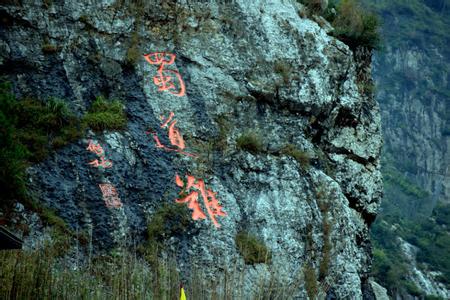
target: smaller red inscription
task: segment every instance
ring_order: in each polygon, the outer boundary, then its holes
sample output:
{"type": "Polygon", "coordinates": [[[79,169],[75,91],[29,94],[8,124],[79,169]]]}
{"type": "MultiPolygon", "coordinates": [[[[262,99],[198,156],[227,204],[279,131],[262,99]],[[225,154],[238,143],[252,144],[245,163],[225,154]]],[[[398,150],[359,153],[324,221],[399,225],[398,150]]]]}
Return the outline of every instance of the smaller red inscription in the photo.
{"type": "Polygon", "coordinates": [[[96,143],[95,143],[91,140],[89,140],[89,143],[87,148],[85,149],[88,150],[94,153],[99,157],[100,157],[100,161],[96,159],[88,163],[90,165],[94,167],[96,167],[111,168],[113,164],[112,165],[112,161],[106,159],[104,151],[100,144],[96,143]]]}
{"type": "Polygon", "coordinates": [[[88,147],[85,149],[88,150],[94,153],[98,156],[102,156],[104,153],[104,151],[100,144],[97,144],[95,143],[91,140],[87,141],[89,142],[88,147]]]}
{"type": "Polygon", "coordinates": [[[116,190],[115,187],[108,183],[102,183],[104,184],[99,184],[100,189],[102,193],[104,201],[105,201],[105,205],[110,208],[120,208],[123,206],[116,190]]]}
{"type": "Polygon", "coordinates": [[[111,168],[112,166],[112,162],[109,160],[105,160],[105,158],[103,155],[100,159],[100,161],[97,159],[94,160],[88,163],[88,164],[94,166],[92,167],[96,167],[111,168]]]}

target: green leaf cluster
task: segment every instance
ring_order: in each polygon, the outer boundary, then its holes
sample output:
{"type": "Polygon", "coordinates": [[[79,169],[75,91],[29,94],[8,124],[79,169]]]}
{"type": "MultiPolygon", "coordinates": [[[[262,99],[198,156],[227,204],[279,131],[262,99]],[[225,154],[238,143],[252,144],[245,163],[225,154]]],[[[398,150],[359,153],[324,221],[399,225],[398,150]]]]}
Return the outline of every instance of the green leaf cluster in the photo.
{"type": "Polygon", "coordinates": [[[17,100],[11,91],[11,85],[6,82],[0,82],[0,185],[2,192],[0,196],[0,205],[6,209],[15,201],[25,200],[26,196],[26,182],[25,169],[30,163],[42,161],[54,149],[59,148],[79,138],[81,134],[79,119],[74,116],[63,101],[56,99],[50,99],[46,102],[31,98],[17,100]]]}
{"type": "Polygon", "coordinates": [[[365,12],[358,2],[355,0],[342,0],[337,6],[337,14],[332,23],[334,28],[333,35],[348,45],[351,49],[355,49],[359,47],[365,47],[369,49],[378,49],[380,46],[380,36],[378,31],[380,24],[378,17],[374,14],[365,12]]]}
{"type": "Polygon", "coordinates": [[[99,96],[92,104],[89,110],[83,118],[83,123],[95,131],[112,130],[121,130],[125,128],[127,123],[127,119],[123,109],[123,106],[121,102],[117,100],[108,100],[101,96],[99,96]]]}
{"type": "Polygon", "coordinates": [[[400,237],[418,248],[416,259],[420,268],[426,272],[430,270],[437,271],[443,273],[436,279],[443,283],[449,288],[450,286],[450,235],[448,226],[450,222],[450,205],[446,204],[439,204],[435,208],[431,217],[413,221],[395,216],[384,216],[382,221],[375,222],[372,228],[371,232],[375,248],[373,252],[373,274],[379,282],[393,294],[396,292],[406,292],[420,296],[424,296],[422,292],[410,285],[407,277],[410,267],[399,245],[398,237],[400,237]]]}

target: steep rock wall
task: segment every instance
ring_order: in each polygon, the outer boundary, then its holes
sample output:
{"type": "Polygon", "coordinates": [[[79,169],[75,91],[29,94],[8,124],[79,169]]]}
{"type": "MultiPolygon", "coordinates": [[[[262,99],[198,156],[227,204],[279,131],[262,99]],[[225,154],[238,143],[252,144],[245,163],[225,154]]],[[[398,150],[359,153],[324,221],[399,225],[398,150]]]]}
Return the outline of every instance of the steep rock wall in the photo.
{"type": "Polygon", "coordinates": [[[376,57],[374,73],[377,84],[380,88],[377,97],[381,104],[381,111],[384,122],[384,132],[386,160],[386,165],[394,166],[407,178],[428,192],[430,196],[423,200],[412,197],[404,209],[413,216],[420,213],[428,216],[438,201],[448,203],[450,199],[448,182],[449,174],[448,127],[449,93],[448,72],[449,66],[447,57],[437,48],[424,49],[404,44],[402,47],[387,47],[385,51],[376,57]]]}
{"type": "MultiPolygon", "coordinates": [[[[192,264],[203,267],[214,279],[228,266],[243,268],[244,262],[236,246],[235,237],[238,232],[247,231],[259,237],[272,252],[271,265],[257,264],[245,271],[245,283],[250,290],[260,279],[274,277],[288,285],[303,277],[304,266],[311,265],[317,270],[324,255],[324,222],[330,223],[331,261],[322,281],[326,294],[340,298],[361,298],[365,295],[370,264],[370,247],[368,227],[375,217],[382,194],[379,158],[382,140],[378,104],[360,89],[357,75],[362,72],[348,46],[329,36],[315,22],[299,17],[297,4],[290,1],[237,1],[230,3],[211,2],[207,5],[182,1],[130,4],[105,0],[56,3],[30,1],[2,6],[2,69],[13,83],[15,92],[20,96],[59,97],[68,102],[71,108],[81,115],[98,94],[122,100],[129,118],[126,131],[97,133],[89,131],[85,138],[55,153],[44,162],[29,169],[30,185],[40,202],[55,209],[71,228],[91,233],[95,251],[102,251],[144,239],[145,225],[163,203],[174,203],[180,190],[174,176],[189,174],[205,181],[207,187],[215,192],[227,216],[216,218],[221,226],[218,230],[209,219],[192,222],[185,232],[177,232],[164,241],[167,253],[175,252],[180,272],[188,276],[192,264]],[[158,89],[153,80],[159,66],[149,64],[141,54],[159,51],[177,54],[171,69],[178,71],[186,87],[186,95],[179,97],[158,89]],[[146,131],[155,130],[164,145],[170,145],[166,130],[161,128],[160,115],[167,116],[173,112],[186,143],[186,151],[197,154],[196,158],[157,148],[154,139],[146,131]],[[89,139],[101,143],[113,165],[111,169],[95,169],[87,163],[94,158],[87,148],[89,139]],[[123,205],[120,209],[105,207],[99,183],[114,184],[123,205]],[[236,147],[236,139],[247,131],[256,135],[262,144],[262,149],[254,154],[236,147]],[[311,166],[307,167],[281,151],[288,143],[310,156],[311,166]],[[41,50],[47,42],[57,47],[50,53],[41,50]],[[134,50],[139,54],[137,60],[130,59],[134,50]]],[[[304,283],[294,292],[297,297],[306,298],[304,283]]]]}

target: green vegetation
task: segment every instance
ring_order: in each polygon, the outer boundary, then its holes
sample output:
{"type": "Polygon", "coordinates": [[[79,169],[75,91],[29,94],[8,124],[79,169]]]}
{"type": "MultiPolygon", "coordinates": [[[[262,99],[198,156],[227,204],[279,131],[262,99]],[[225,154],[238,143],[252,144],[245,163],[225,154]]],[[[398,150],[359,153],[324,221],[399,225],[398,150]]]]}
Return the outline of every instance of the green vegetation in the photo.
{"type": "Polygon", "coordinates": [[[329,210],[330,206],[330,205],[327,199],[327,193],[325,185],[322,183],[317,187],[316,192],[317,204],[323,216],[326,216],[329,210]]]}
{"type": "Polygon", "coordinates": [[[130,43],[130,45],[127,51],[126,58],[127,63],[134,66],[142,55],[140,50],[139,49],[138,45],[139,41],[139,36],[136,30],[132,35],[130,43]]]}
{"type": "Polygon", "coordinates": [[[26,159],[31,155],[24,145],[18,141],[16,125],[18,121],[14,111],[17,105],[13,96],[9,91],[10,89],[9,85],[1,84],[0,89],[0,184],[2,192],[0,195],[1,202],[0,204],[2,207],[7,206],[16,199],[23,199],[26,193],[25,178],[26,159]]]}
{"type": "Polygon", "coordinates": [[[391,169],[383,170],[383,179],[388,183],[396,185],[401,188],[404,192],[405,193],[418,198],[425,198],[429,196],[429,193],[416,185],[412,183],[405,177],[393,168],[389,168],[391,169]]]}
{"type": "Polygon", "coordinates": [[[299,149],[294,145],[292,144],[287,144],[281,149],[280,153],[286,155],[293,157],[304,169],[308,169],[310,165],[310,157],[307,152],[303,151],[299,149]]]}
{"type": "Polygon", "coordinates": [[[435,208],[432,216],[434,219],[437,225],[445,226],[449,228],[450,228],[450,205],[438,204],[435,208]]]}
{"type": "Polygon", "coordinates": [[[316,273],[312,265],[306,265],[304,269],[305,286],[309,299],[316,299],[317,296],[319,291],[318,283],[316,277],[316,273]]]}
{"type": "Polygon", "coordinates": [[[239,232],[235,238],[235,242],[238,249],[244,259],[246,264],[265,263],[270,263],[271,257],[271,252],[267,249],[266,245],[262,242],[256,237],[246,232],[239,232]]]}
{"type": "Polygon", "coordinates": [[[292,69],[292,65],[289,64],[285,61],[280,60],[275,62],[274,69],[275,73],[280,74],[283,79],[284,84],[288,84],[291,77],[292,69]]]}
{"type": "Polygon", "coordinates": [[[32,164],[44,160],[50,152],[67,145],[81,138],[86,125],[91,126],[94,130],[107,129],[120,129],[126,125],[126,118],[121,104],[117,101],[107,101],[99,96],[94,102],[89,112],[85,116],[82,121],[71,112],[66,103],[58,99],[50,99],[45,102],[40,100],[31,98],[17,99],[11,92],[11,85],[3,81],[0,86],[0,185],[2,192],[0,196],[0,206],[7,212],[17,200],[40,214],[45,222],[60,228],[63,232],[67,232],[67,228],[55,214],[32,202],[31,198],[26,189],[26,168],[32,164]]]}
{"type": "Polygon", "coordinates": [[[450,287],[450,237],[446,223],[450,221],[450,205],[438,205],[435,209],[431,217],[419,220],[411,221],[395,216],[384,216],[382,221],[376,221],[372,228],[372,234],[375,248],[373,253],[374,257],[373,273],[377,280],[393,294],[397,291],[406,291],[410,293],[415,292],[417,295],[418,291],[413,286],[406,284],[410,281],[406,278],[409,269],[407,261],[400,249],[397,238],[399,236],[419,249],[416,258],[419,266],[425,264],[429,269],[442,272],[439,281],[450,287]]]}
{"type": "Polygon", "coordinates": [[[43,54],[44,53],[49,54],[54,53],[58,51],[58,47],[52,44],[44,44],[42,47],[43,54]]]}
{"type": "Polygon", "coordinates": [[[66,103],[61,100],[55,99],[51,99],[45,103],[31,98],[27,98],[14,103],[12,112],[18,120],[15,124],[16,130],[17,141],[29,149],[29,157],[31,161],[36,162],[46,158],[50,150],[65,146],[71,142],[75,141],[81,137],[79,119],[74,116],[69,110],[66,103]]]}
{"type": "Polygon", "coordinates": [[[215,120],[218,125],[219,129],[219,133],[217,137],[214,141],[214,147],[219,150],[224,151],[227,149],[228,145],[227,138],[229,135],[232,126],[231,123],[230,118],[225,114],[219,114],[215,119],[215,120]]]}
{"type": "Polygon", "coordinates": [[[331,225],[328,221],[326,217],[324,217],[323,220],[323,241],[322,256],[319,267],[319,280],[323,280],[328,274],[328,272],[331,260],[331,254],[332,246],[330,238],[331,229],[331,225]]]}
{"type": "Polygon", "coordinates": [[[159,254],[164,248],[164,241],[167,241],[170,237],[177,236],[179,237],[183,235],[192,223],[189,210],[185,205],[176,203],[164,203],[152,216],[147,225],[147,234],[148,240],[147,244],[140,247],[139,251],[154,270],[158,270],[160,268],[159,261],[159,254]]]}
{"type": "Polygon", "coordinates": [[[329,21],[332,21],[335,16],[336,2],[335,0],[329,0],[328,2],[328,6],[325,8],[322,7],[322,2],[323,4],[324,0],[296,0],[306,6],[307,10],[307,15],[311,16],[312,15],[317,14],[315,15],[320,15],[322,16],[329,21]]]}
{"type": "Polygon", "coordinates": [[[127,119],[123,109],[122,103],[117,100],[106,100],[104,97],[100,96],[92,103],[91,107],[84,117],[82,122],[89,127],[96,131],[111,130],[121,130],[125,128],[127,123],[127,119]]]}
{"type": "Polygon", "coordinates": [[[402,162],[394,162],[390,156],[386,155],[382,172],[384,179],[384,189],[387,196],[382,204],[384,208],[371,229],[374,248],[373,275],[381,285],[387,288],[390,295],[407,293],[422,297],[426,296],[415,286],[410,284],[409,274],[411,266],[400,247],[399,237],[420,249],[416,256],[418,268],[427,273],[434,271],[439,271],[444,274],[435,278],[450,287],[450,272],[446,271],[450,268],[450,242],[447,223],[450,218],[450,207],[443,205],[436,206],[431,217],[427,217],[431,212],[430,206],[432,202],[429,193],[409,180],[406,176],[393,166],[401,164],[401,170],[410,169],[412,173],[416,167],[406,165],[402,162]]]}
{"type": "Polygon", "coordinates": [[[428,300],[445,300],[444,298],[436,296],[425,296],[425,298],[423,299],[428,300]]]}
{"type": "Polygon", "coordinates": [[[395,215],[411,219],[411,220],[425,217],[431,214],[433,202],[430,198],[432,197],[427,191],[410,180],[408,174],[413,174],[417,171],[415,166],[406,160],[405,162],[402,161],[394,162],[385,154],[382,170],[384,189],[386,197],[382,203],[383,209],[381,213],[381,217],[386,214],[395,215]],[[398,170],[405,170],[401,172],[398,170]]]}
{"type": "Polygon", "coordinates": [[[287,283],[276,276],[277,270],[270,270],[272,275],[269,283],[260,278],[260,284],[250,291],[245,288],[244,276],[254,266],[247,266],[238,271],[235,266],[227,266],[217,262],[225,269],[212,278],[210,274],[194,266],[188,269],[178,264],[175,259],[158,259],[158,270],[151,269],[141,258],[125,250],[112,251],[109,255],[100,255],[92,258],[88,264],[83,265],[78,260],[73,260],[68,264],[56,256],[52,246],[37,251],[0,251],[0,299],[104,299],[108,298],[119,299],[179,299],[179,285],[182,281],[186,292],[187,299],[288,299],[301,288],[303,282],[301,272],[295,276],[295,281],[287,283]],[[187,273],[188,278],[180,276],[183,271],[187,273]]]}
{"type": "MultiPolygon", "coordinates": [[[[79,238],[71,231],[67,229],[64,231],[57,227],[53,227],[50,232],[51,239],[51,243],[47,243],[46,247],[46,251],[51,251],[48,249],[51,249],[52,254],[55,258],[59,257],[63,257],[68,254],[75,238],[79,238]]],[[[63,223],[62,219],[60,219],[63,223]]],[[[80,239],[81,241],[81,235],[80,239]]]]}
{"type": "MultiPolygon", "coordinates": [[[[328,221],[328,217],[330,206],[327,197],[326,188],[322,183],[316,190],[317,204],[321,212],[322,216],[323,236],[323,240],[322,255],[319,267],[319,280],[324,280],[328,274],[328,272],[331,260],[331,254],[332,246],[330,237],[332,226],[328,221]]],[[[312,237],[311,235],[309,243],[312,245],[312,237]]]]}
{"type": "MultiPolygon", "coordinates": [[[[365,12],[366,9],[361,7],[359,0],[332,0],[328,1],[328,5],[325,9],[322,5],[323,0],[297,0],[307,7],[307,15],[318,15],[322,16],[331,23],[334,29],[332,33],[335,37],[347,44],[351,49],[355,49],[359,47],[366,47],[370,49],[380,49],[380,36],[378,32],[380,24],[378,17],[374,14],[365,12]]],[[[321,20],[315,20],[319,22],[321,20]]]]}
{"type": "Polygon", "coordinates": [[[345,43],[353,49],[360,47],[366,47],[370,49],[378,49],[380,46],[380,37],[378,32],[379,26],[379,21],[377,16],[370,13],[366,13],[356,0],[341,0],[337,6],[337,14],[332,23],[334,28],[333,35],[345,43]]]}
{"type": "Polygon", "coordinates": [[[164,203],[152,216],[151,220],[147,223],[147,232],[149,241],[154,242],[161,242],[175,235],[182,235],[187,229],[191,223],[190,215],[189,210],[184,204],[172,203],[164,203]]]}
{"type": "Polygon", "coordinates": [[[384,27],[383,34],[391,46],[395,48],[401,45],[414,45],[424,49],[428,49],[430,44],[444,52],[446,57],[450,57],[450,51],[447,46],[450,42],[450,37],[448,29],[450,25],[450,19],[447,17],[450,12],[450,6],[447,0],[447,5],[441,4],[438,9],[429,4],[430,2],[437,3],[441,0],[432,1],[430,0],[417,0],[401,1],[381,0],[375,1],[363,0],[364,4],[370,9],[378,12],[379,15],[383,16],[385,26],[384,27]]]}
{"type": "Polygon", "coordinates": [[[406,292],[406,284],[410,281],[407,277],[408,271],[408,265],[406,259],[402,253],[396,236],[390,229],[388,224],[384,222],[385,223],[379,224],[375,223],[372,229],[372,236],[382,237],[379,241],[377,238],[374,244],[372,272],[379,283],[388,290],[391,295],[397,292],[406,292]]]}
{"type": "Polygon", "coordinates": [[[248,132],[243,134],[236,139],[236,144],[237,148],[244,150],[245,150],[254,154],[259,153],[263,151],[263,148],[262,137],[258,134],[254,132],[248,132]]]}
{"type": "Polygon", "coordinates": [[[358,90],[359,90],[361,94],[368,95],[375,95],[376,89],[375,84],[372,82],[365,82],[359,81],[357,82],[358,90]]]}
{"type": "Polygon", "coordinates": [[[28,197],[23,201],[25,206],[29,209],[37,213],[44,224],[49,226],[52,228],[51,235],[53,243],[53,251],[55,255],[60,256],[64,255],[69,250],[71,242],[76,239],[79,242],[84,245],[87,244],[87,238],[84,232],[75,233],[64,220],[57,215],[56,211],[31,199],[31,197],[28,197]]]}
{"type": "Polygon", "coordinates": [[[88,266],[79,266],[74,270],[73,265],[65,265],[57,259],[53,252],[48,250],[34,252],[22,251],[0,251],[0,267],[2,271],[0,278],[0,298],[5,299],[102,299],[113,296],[118,299],[174,299],[179,297],[179,275],[175,272],[169,273],[170,268],[162,263],[165,273],[148,272],[145,265],[134,256],[130,255],[114,259],[110,258],[97,259],[88,266]]]}
{"type": "Polygon", "coordinates": [[[27,195],[25,183],[26,179],[25,172],[26,167],[32,163],[41,161],[46,158],[50,151],[66,145],[80,138],[82,130],[79,120],[69,110],[66,104],[60,100],[52,99],[45,102],[29,98],[17,100],[11,92],[11,84],[3,82],[0,87],[0,184],[2,192],[0,196],[0,205],[4,208],[9,208],[14,201],[24,201],[27,195]]]}

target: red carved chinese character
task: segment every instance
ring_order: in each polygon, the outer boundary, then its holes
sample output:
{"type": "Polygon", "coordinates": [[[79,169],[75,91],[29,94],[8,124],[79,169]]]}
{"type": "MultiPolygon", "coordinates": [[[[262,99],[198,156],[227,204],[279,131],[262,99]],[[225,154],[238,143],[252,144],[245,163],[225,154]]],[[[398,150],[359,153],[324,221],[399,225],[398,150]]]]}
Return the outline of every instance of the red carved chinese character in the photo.
{"type": "Polygon", "coordinates": [[[165,52],[153,52],[155,53],[151,53],[144,55],[144,58],[151,64],[157,65],[161,65],[165,64],[170,65],[174,63],[175,61],[176,55],[167,53],[165,52]]]}
{"type": "Polygon", "coordinates": [[[177,148],[172,148],[164,146],[160,141],[156,133],[152,131],[147,131],[146,134],[152,134],[156,144],[156,148],[162,148],[168,151],[174,151],[178,152],[187,156],[196,157],[195,154],[188,153],[183,151],[185,147],[185,143],[183,138],[180,132],[175,126],[178,121],[171,119],[174,117],[174,113],[170,112],[169,116],[165,121],[163,116],[161,116],[163,123],[160,128],[164,128],[168,125],[168,131],[169,139],[172,145],[177,148]]]}
{"type": "Polygon", "coordinates": [[[109,160],[105,160],[105,157],[103,156],[99,158],[101,159],[100,163],[98,159],[92,160],[94,161],[89,162],[89,165],[93,165],[91,166],[96,167],[111,168],[112,166],[112,162],[109,160]]]}
{"type": "Polygon", "coordinates": [[[186,197],[182,199],[177,199],[176,202],[179,203],[188,203],[188,208],[192,209],[193,210],[192,214],[192,218],[193,220],[202,219],[206,219],[206,215],[202,211],[198,202],[198,192],[194,191],[186,197]]]}
{"type": "Polygon", "coordinates": [[[172,65],[175,61],[176,55],[163,52],[155,52],[148,54],[144,55],[144,57],[150,64],[155,65],[159,65],[158,72],[157,70],[158,76],[153,77],[154,83],[159,87],[159,91],[167,91],[176,96],[185,96],[185,86],[181,76],[178,71],[165,69],[164,67],[167,65],[172,65]],[[178,85],[177,85],[173,82],[178,82],[178,85]]]}
{"type": "MultiPolygon", "coordinates": [[[[174,120],[170,123],[168,131],[171,144],[182,150],[185,148],[185,144],[182,136],[178,129],[174,127],[178,121],[174,120]]],[[[166,120],[161,126],[161,128],[162,128],[166,127],[169,122],[171,121],[174,116],[174,115],[173,111],[172,113],[171,111],[169,116],[166,120]]],[[[162,115],[161,118],[163,119],[162,115]]]]}
{"type": "Polygon", "coordinates": [[[108,160],[106,160],[104,155],[104,151],[100,144],[96,143],[95,143],[91,140],[89,140],[89,144],[87,148],[86,149],[94,153],[98,156],[99,156],[101,160],[100,163],[98,159],[93,160],[87,164],[94,166],[92,167],[95,167],[112,168],[112,161],[108,160]]]}
{"type": "MultiPolygon", "coordinates": [[[[222,206],[220,206],[215,193],[211,190],[206,188],[203,180],[201,179],[197,180],[194,176],[187,175],[187,184],[183,191],[187,191],[192,188],[194,188],[199,191],[203,199],[204,205],[210,218],[215,226],[219,229],[220,225],[216,220],[216,216],[227,216],[226,212],[222,211],[222,206]]],[[[196,191],[192,191],[189,195],[181,199],[176,199],[176,203],[188,203],[188,207],[193,210],[192,215],[193,220],[201,219],[205,219],[206,216],[201,209],[198,200],[199,193],[196,191]]],[[[182,188],[184,187],[184,183],[182,179],[176,174],[175,180],[177,185],[182,188]]]]}
{"type": "Polygon", "coordinates": [[[91,140],[89,140],[89,144],[86,150],[90,150],[89,151],[94,153],[98,156],[102,156],[104,152],[103,147],[102,149],[101,145],[95,143],[91,140]]]}
{"type": "Polygon", "coordinates": [[[110,208],[110,207],[119,208],[123,206],[121,202],[116,190],[115,187],[108,183],[102,183],[104,184],[99,184],[103,197],[106,206],[110,208]]]}

